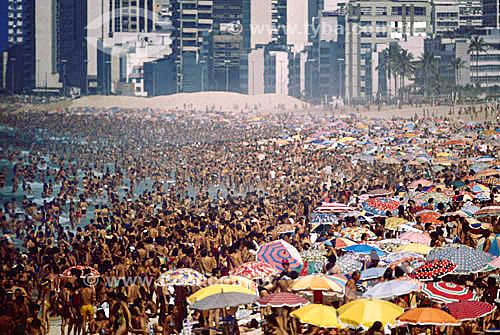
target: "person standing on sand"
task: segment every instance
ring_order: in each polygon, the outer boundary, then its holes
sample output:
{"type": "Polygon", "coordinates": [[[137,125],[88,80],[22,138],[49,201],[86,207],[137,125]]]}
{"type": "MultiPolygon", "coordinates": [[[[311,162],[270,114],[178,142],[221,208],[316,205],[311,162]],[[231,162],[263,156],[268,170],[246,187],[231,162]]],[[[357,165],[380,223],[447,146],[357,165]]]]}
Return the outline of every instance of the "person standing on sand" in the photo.
{"type": "Polygon", "coordinates": [[[80,307],[81,319],[81,327],[83,334],[87,334],[87,324],[89,324],[89,328],[90,330],[90,325],[93,321],[94,313],[94,308],[93,306],[95,302],[96,298],[95,291],[94,287],[90,286],[83,280],[81,280],[80,283],[81,309],[80,307]]]}

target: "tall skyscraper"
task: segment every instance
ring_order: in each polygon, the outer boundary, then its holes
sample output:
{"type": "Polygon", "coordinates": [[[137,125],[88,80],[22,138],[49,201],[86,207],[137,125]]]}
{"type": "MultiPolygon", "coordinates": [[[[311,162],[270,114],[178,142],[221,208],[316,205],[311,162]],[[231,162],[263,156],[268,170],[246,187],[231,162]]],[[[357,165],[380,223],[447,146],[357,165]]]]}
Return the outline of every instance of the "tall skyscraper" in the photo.
{"type": "Polygon", "coordinates": [[[483,26],[490,28],[500,29],[500,0],[482,0],[483,8],[483,26]]]}
{"type": "Polygon", "coordinates": [[[242,25],[243,45],[246,50],[253,49],[258,45],[264,45],[270,43],[272,39],[273,21],[272,22],[273,0],[243,0],[242,5],[242,25]]]}

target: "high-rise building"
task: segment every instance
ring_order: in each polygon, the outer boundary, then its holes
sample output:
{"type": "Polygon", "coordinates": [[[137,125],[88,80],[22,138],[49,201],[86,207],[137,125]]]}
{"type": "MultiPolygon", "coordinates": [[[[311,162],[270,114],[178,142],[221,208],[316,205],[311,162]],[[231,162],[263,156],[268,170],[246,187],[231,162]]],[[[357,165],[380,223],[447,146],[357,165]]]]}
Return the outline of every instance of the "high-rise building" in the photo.
{"type": "Polygon", "coordinates": [[[242,24],[243,46],[246,50],[254,49],[258,45],[264,45],[270,43],[272,39],[272,31],[273,27],[272,16],[272,8],[273,0],[242,0],[242,24]]]}
{"type": "Polygon", "coordinates": [[[155,25],[155,8],[153,0],[110,0],[108,9],[113,15],[113,19],[108,21],[108,33],[109,37],[112,37],[114,33],[123,32],[133,32],[144,33],[153,32],[155,25]]]}
{"type": "Polygon", "coordinates": [[[377,44],[387,44],[392,41],[405,40],[412,36],[424,38],[432,36],[431,14],[431,3],[427,0],[408,0],[397,2],[382,0],[371,1],[361,0],[354,0],[348,3],[346,20],[345,37],[345,95],[348,103],[358,100],[371,100],[375,93],[373,87],[373,59],[377,44]]]}
{"type": "Polygon", "coordinates": [[[194,73],[191,68],[198,65],[199,57],[199,53],[203,43],[203,35],[211,32],[214,26],[213,11],[213,0],[171,0],[172,20],[172,24],[175,29],[172,35],[172,49],[178,65],[178,78],[179,92],[200,91],[200,77],[199,72],[197,75],[198,85],[194,86],[195,78],[188,78],[188,73],[194,73]],[[194,84],[188,86],[188,82],[194,84]]]}
{"type": "Polygon", "coordinates": [[[287,13],[288,15],[287,6],[287,0],[272,0],[272,11],[271,9],[272,17],[272,40],[276,43],[283,46],[287,46],[287,13]]]}
{"type": "Polygon", "coordinates": [[[483,27],[491,28],[500,29],[500,0],[482,0],[483,8],[483,27]]]}
{"type": "Polygon", "coordinates": [[[470,31],[479,28],[483,25],[483,10],[481,0],[434,0],[432,4],[432,21],[434,34],[442,34],[459,31],[470,31]]]}

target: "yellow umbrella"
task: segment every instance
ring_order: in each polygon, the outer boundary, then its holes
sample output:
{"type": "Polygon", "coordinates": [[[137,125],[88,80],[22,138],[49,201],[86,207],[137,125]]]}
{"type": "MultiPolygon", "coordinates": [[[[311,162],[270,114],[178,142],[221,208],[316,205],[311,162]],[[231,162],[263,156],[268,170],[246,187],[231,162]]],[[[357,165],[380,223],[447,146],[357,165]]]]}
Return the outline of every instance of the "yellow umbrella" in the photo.
{"type": "Polygon", "coordinates": [[[396,249],[396,251],[401,251],[412,252],[421,254],[426,255],[432,250],[432,248],[428,246],[422,244],[410,243],[411,244],[403,245],[401,246],[396,249]]]}
{"type": "Polygon", "coordinates": [[[353,137],[344,137],[342,138],[337,141],[338,143],[342,143],[351,141],[355,141],[357,139],[353,137]]]}
{"type": "Polygon", "coordinates": [[[218,285],[213,285],[199,290],[187,298],[188,303],[193,303],[200,300],[213,295],[224,293],[240,293],[244,294],[255,295],[255,291],[238,285],[216,284],[218,285]]]}
{"type": "Polygon", "coordinates": [[[290,288],[295,291],[308,290],[329,291],[333,291],[339,293],[344,293],[344,289],[342,285],[324,275],[318,274],[312,274],[314,275],[309,275],[297,278],[294,282],[290,288]]]}
{"type": "Polygon", "coordinates": [[[395,230],[402,224],[404,224],[408,222],[406,219],[397,217],[389,217],[388,219],[387,217],[385,224],[385,228],[391,230],[395,230]]]}
{"type": "Polygon", "coordinates": [[[311,304],[300,308],[292,312],[291,315],[296,318],[303,323],[305,323],[324,328],[345,328],[338,323],[338,316],[337,311],[334,307],[318,304],[311,304]]]}
{"type": "Polygon", "coordinates": [[[385,326],[387,324],[394,324],[394,320],[404,312],[403,308],[387,301],[376,299],[359,299],[348,303],[340,307],[337,311],[341,322],[355,328],[362,327],[366,329],[372,326],[374,322],[379,321],[385,326]]]}

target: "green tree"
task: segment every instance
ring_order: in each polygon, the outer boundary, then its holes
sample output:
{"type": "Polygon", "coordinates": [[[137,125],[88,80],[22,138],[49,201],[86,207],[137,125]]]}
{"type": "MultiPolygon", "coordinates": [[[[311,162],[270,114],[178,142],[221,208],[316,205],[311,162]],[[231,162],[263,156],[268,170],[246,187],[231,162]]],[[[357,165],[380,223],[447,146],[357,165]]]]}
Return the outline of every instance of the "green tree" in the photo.
{"type": "Polygon", "coordinates": [[[450,64],[448,68],[448,69],[454,71],[454,82],[452,88],[452,98],[454,102],[458,92],[458,88],[460,85],[461,74],[461,70],[467,68],[467,66],[465,62],[462,58],[458,57],[454,57],[450,60],[450,64]]]}
{"type": "Polygon", "coordinates": [[[478,66],[479,54],[483,52],[487,52],[487,46],[482,37],[477,36],[473,36],[473,37],[469,46],[468,53],[471,54],[475,54],[476,60],[476,83],[479,84],[479,68],[478,66]]]}

